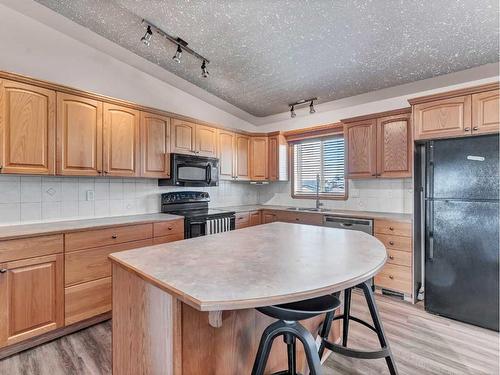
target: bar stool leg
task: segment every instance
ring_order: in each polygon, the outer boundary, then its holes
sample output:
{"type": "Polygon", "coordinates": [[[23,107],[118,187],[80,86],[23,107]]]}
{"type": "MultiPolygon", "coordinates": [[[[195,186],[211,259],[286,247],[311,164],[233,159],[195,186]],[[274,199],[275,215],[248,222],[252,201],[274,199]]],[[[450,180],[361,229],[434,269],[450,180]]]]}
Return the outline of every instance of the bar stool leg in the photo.
{"type": "Polygon", "coordinates": [[[295,336],[287,333],[285,333],[284,336],[284,341],[287,345],[288,368],[288,375],[296,375],[296,340],[295,336]]]}
{"type": "Polygon", "coordinates": [[[345,290],[344,295],[344,308],[343,329],[343,335],[342,344],[345,348],[347,345],[349,326],[350,313],[351,297],[352,289],[350,288],[345,290]]]}
{"type": "Polygon", "coordinates": [[[325,350],[325,340],[327,340],[330,332],[333,321],[334,316],[334,312],[330,312],[326,314],[326,315],[320,331],[320,337],[322,338],[318,352],[321,361],[325,350]]]}
{"type": "Polygon", "coordinates": [[[382,348],[387,348],[389,355],[385,357],[388,368],[391,375],[397,375],[398,373],[394,358],[386,337],[376,304],[374,296],[371,287],[368,283],[363,283],[359,285],[362,287],[369,310],[371,317],[373,321],[380,344],[382,348]]]}
{"type": "Polygon", "coordinates": [[[296,324],[295,328],[296,330],[296,337],[302,342],[304,349],[309,369],[309,375],[322,375],[321,368],[320,357],[319,357],[315,340],[310,332],[304,327],[300,324],[296,324]]]}
{"type": "Polygon", "coordinates": [[[266,328],[263,333],[260,342],[258,350],[252,371],[251,375],[264,375],[264,372],[274,339],[281,334],[286,325],[283,321],[277,321],[266,328]]]}

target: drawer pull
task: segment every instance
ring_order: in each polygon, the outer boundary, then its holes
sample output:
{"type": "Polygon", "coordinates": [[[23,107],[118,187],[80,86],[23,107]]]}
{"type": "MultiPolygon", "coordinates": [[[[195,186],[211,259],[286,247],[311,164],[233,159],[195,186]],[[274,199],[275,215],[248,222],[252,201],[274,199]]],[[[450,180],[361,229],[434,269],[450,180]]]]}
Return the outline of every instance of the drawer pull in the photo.
{"type": "Polygon", "coordinates": [[[174,228],[172,227],[168,227],[168,230],[172,230],[174,228]]]}
{"type": "Polygon", "coordinates": [[[112,234],[111,238],[112,237],[114,239],[116,239],[118,236],[116,234],[112,234]]]}
{"type": "Polygon", "coordinates": [[[474,129],[472,130],[477,131],[478,129],[478,127],[476,126],[472,128],[474,129]]]}
{"type": "Polygon", "coordinates": [[[7,269],[3,268],[1,270],[0,268],[0,273],[6,273],[7,271],[7,269]]]}
{"type": "Polygon", "coordinates": [[[394,256],[391,255],[390,254],[389,259],[394,260],[394,256]]]}
{"type": "Polygon", "coordinates": [[[393,280],[394,278],[394,276],[390,275],[389,274],[389,279],[393,280]]]}
{"type": "Polygon", "coordinates": [[[297,221],[301,220],[299,218],[295,218],[296,222],[297,221]]]}
{"type": "Polygon", "coordinates": [[[392,227],[389,227],[389,230],[394,231],[394,227],[390,226],[392,227]]]}
{"type": "Polygon", "coordinates": [[[391,246],[395,244],[394,243],[393,241],[389,241],[389,243],[391,246]]]}

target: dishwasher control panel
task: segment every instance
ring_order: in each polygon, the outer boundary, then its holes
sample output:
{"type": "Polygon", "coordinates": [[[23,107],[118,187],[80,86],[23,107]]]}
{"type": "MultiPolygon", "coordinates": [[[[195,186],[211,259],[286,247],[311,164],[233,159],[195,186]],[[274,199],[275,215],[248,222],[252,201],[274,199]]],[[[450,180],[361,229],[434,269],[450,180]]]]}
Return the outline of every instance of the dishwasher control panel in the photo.
{"type": "Polygon", "coordinates": [[[366,219],[352,218],[336,216],[324,215],[324,226],[336,228],[341,229],[355,230],[364,232],[373,235],[373,219],[366,219]]]}

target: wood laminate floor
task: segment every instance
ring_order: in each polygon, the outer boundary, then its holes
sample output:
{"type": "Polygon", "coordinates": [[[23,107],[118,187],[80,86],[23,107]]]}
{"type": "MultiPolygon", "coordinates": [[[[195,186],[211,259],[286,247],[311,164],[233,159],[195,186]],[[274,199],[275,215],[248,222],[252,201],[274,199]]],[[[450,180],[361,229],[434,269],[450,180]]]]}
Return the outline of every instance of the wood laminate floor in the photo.
{"type": "MultiPolygon", "coordinates": [[[[497,333],[426,313],[421,307],[382,296],[377,296],[378,305],[387,334],[401,375],[437,374],[442,375],[458,374],[479,375],[483,374],[492,375],[499,375],[499,337],[497,333]]],[[[86,375],[111,374],[111,323],[108,321],[35,348],[10,357],[0,361],[0,374],[17,375],[86,375]]],[[[360,360],[337,356],[329,357],[324,366],[324,375],[369,374],[387,374],[387,369],[384,360],[360,360]]],[[[352,347],[377,348],[378,342],[374,333],[356,323],[351,323],[349,343],[352,347]]],[[[352,307],[352,314],[369,321],[368,311],[361,296],[354,292],[352,307]]]]}

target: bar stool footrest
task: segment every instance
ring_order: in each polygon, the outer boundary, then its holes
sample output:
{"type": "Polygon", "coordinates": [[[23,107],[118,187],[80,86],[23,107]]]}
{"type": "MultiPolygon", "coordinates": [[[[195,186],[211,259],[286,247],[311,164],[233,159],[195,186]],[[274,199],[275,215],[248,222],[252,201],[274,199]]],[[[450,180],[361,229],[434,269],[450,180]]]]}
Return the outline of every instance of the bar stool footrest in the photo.
{"type": "Polygon", "coordinates": [[[365,351],[354,349],[347,348],[337,344],[334,344],[330,342],[325,340],[323,343],[326,348],[331,351],[344,356],[361,359],[374,359],[385,358],[389,356],[390,354],[389,348],[384,348],[380,350],[374,351],[365,351]]]}
{"type": "MultiPolygon", "coordinates": [[[[372,325],[365,321],[356,317],[350,316],[349,315],[349,320],[355,321],[355,322],[359,323],[375,332],[377,332],[376,328],[372,325]]],[[[339,320],[344,319],[344,315],[334,316],[333,320],[339,320]]]]}

